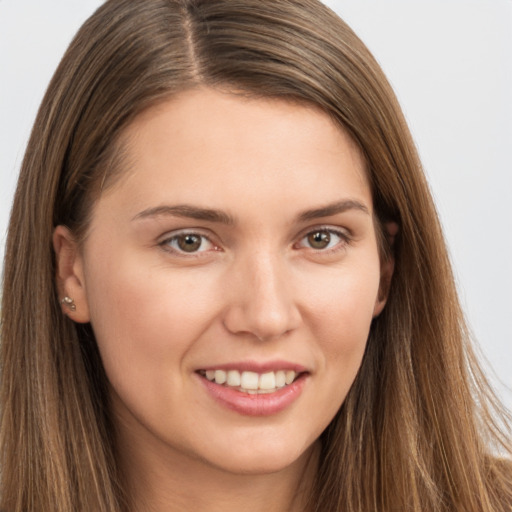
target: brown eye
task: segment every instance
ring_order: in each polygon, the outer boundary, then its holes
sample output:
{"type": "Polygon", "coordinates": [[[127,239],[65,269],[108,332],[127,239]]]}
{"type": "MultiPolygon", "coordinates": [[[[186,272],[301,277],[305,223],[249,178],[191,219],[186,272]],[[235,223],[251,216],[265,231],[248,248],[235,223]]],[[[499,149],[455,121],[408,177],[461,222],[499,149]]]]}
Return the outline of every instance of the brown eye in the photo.
{"type": "Polygon", "coordinates": [[[309,246],[314,249],[320,249],[318,250],[324,249],[330,245],[331,239],[331,234],[327,231],[318,231],[310,233],[307,237],[307,241],[309,246]]]}
{"type": "Polygon", "coordinates": [[[159,245],[175,255],[186,257],[187,255],[194,256],[198,256],[208,252],[221,250],[205,235],[194,232],[185,232],[178,232],[162,241],[159,245]]]}
{"type": "Polygon", "coordinates": [[[187,253],[195,252],[201,248],[202,242],[202,237],[198,235],[192,234],[187,234],[185,235],[181,235],[176,238],[177,246],[184,252],[189,252],[187,253]]]}

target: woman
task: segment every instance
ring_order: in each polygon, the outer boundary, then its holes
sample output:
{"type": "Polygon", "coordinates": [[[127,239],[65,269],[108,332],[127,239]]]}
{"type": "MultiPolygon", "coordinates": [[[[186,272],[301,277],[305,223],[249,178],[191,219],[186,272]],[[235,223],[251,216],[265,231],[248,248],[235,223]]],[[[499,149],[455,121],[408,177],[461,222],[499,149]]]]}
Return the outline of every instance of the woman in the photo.
{"type": "Polygon", "coordinates": [[[2,511],[226,510],[363,511],[375,510],[508,511],[512,503],[511,467],[496,455],[511,455],[504,413],[493,396],[469,347],[439,224],[406,124],[388,83],[367,49],[341,20],[317,1],[212,1],[129,0],[106,2],[82,27],[64,57],[44,98],[24,159],[9,230],[2,309],[2,511]]]}

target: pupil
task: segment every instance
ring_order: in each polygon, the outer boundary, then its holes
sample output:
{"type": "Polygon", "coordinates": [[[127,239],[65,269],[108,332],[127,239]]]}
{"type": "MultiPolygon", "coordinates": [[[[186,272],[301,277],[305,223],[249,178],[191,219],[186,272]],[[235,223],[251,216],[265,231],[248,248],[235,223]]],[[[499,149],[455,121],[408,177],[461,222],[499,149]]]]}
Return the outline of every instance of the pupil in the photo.
{"type": "Polygon", "coordinates": [[[322,249],[328,246],[331,238],[328,232],[323,231],[321,232],[317,232],[313,233],[308,236],[308,240],[310,244],[310,246],[316,249],[322,249]]]}
{"type": "Polygon", "coordinates": [[[181,250],[188,252],[193,252],[199,249],[201,245],[201,237],[194,235],[186,235],[178,238],[178,244],[181,250]]]}

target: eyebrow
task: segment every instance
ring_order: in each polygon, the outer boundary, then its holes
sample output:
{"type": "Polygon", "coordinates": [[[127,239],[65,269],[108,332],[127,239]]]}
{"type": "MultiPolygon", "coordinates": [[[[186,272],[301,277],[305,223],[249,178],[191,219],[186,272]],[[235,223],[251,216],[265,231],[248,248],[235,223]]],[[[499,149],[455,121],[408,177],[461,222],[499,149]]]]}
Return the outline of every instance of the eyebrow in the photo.
{"type": "Polygon", "coordinates": [[[174,206],[164,205],[144,210],[136,215],[133,219],[134,220],[163,216],[172,216],[196,219],[197,220],[201,220],[229,225],[234,225],[235,221],[233,217],[222,211],[214,209],[202,208],[189,205],[178,205],[174,206]]]}
{"type": "Polygon", "coordinates": [[[356,200],[350,199],[334,202],[321,207],[305,211],[298,215],[298,219],[302,222],[324,217],[327,217],[342,213],[349,210],[359,210],[369,215],[370,213],[368,207],[356,200]]]}
{"type": "MultiPolygon", "coordinates": [[[[235,218],[225,212],[216,209],[202,208],[190,205],[163,205],[144,210],[138,213],[132,220],[136,220],[162,216],[171,216],[189,218],[223,224],[231,226],[235,224],[235,218]]],[[[357,210],[369,215],[369,210],[364,204],[356,200],[351,199],[347,199],[304,211],[297,216],[298,222],[304,222],[318,218],[327,217],[342,213],[349,210],[357,210]]]]}

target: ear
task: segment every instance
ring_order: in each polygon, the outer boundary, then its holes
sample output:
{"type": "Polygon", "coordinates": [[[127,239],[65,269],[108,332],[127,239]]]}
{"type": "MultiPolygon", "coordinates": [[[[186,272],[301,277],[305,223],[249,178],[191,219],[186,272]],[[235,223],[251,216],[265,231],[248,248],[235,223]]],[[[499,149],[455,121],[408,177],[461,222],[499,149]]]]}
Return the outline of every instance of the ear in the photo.
{"type": "Polygon", "coordinates": [[[64,226],[60,225],[55,228],[53,235],[53,246],[56,257],[56,284],[62,309],[65,314],[74,321],[80,323],[85,323],[90,321],[90,317],[84,278],[83,260],[76,241],[69,229],[64,226]],[[73,301],[64,300],[65,297],[73,301]]]}
{"type": "Polygon", "coordinates": [[[392,278],[394,270],[395,261],[394,254],[394,243],[399,230],[398,224],[394,222],[386,222],[383,226],[384,235],[387,241],[390,250],[387,255],[383,256],[381,263],[380,281],[378,294],[374,309],[374,317],[378,316],[383,310],[388,298],[392,278]]]}

